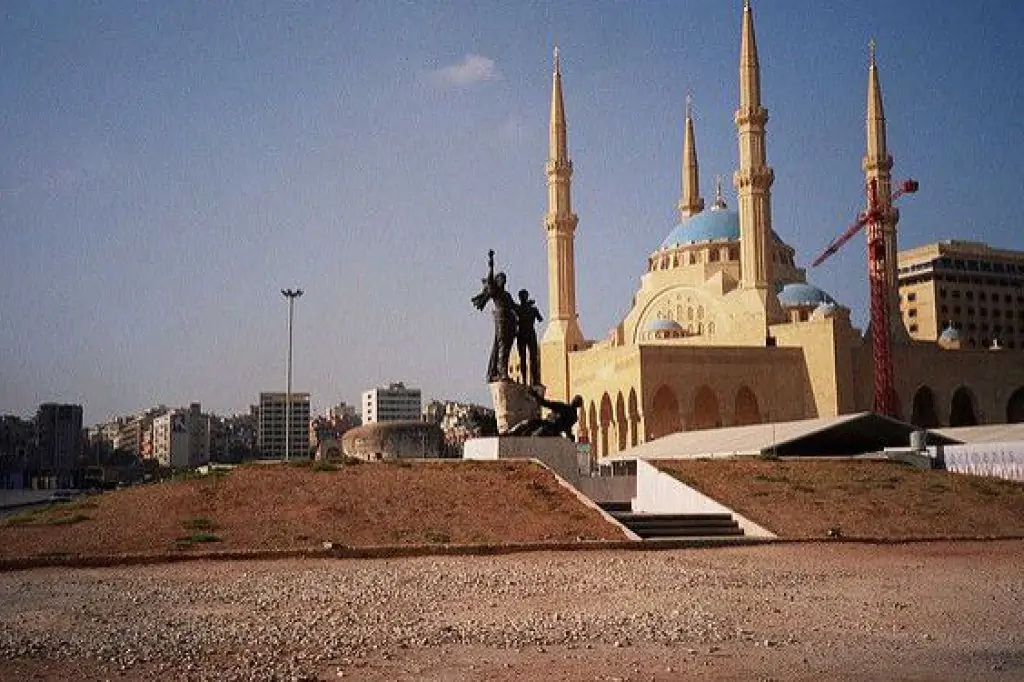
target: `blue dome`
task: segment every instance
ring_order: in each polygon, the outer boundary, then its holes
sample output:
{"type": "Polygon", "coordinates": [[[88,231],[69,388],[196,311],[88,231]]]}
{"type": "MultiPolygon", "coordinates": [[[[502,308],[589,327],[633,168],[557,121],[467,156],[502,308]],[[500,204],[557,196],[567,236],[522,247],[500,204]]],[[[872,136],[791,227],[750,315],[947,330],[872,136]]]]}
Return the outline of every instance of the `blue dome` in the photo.
{"type": "Polygon", "coordinates": [[[713,208],[699,213],[684,220],[674,228],[661,244],[662,249],[703,242],[722,240],[739,240],[740,234],[738,215],[735,211],[724,209],[717,209],[713,208]]]}
{"type": "Polygon", "coordinates": [[[835,300],[827,293],[815,286],[807,283],[787,283],[776,292],[780,303],[783,308],[803,306],[818,306],[822,304],[834,304],[835,300]]]}
{"type": "Polygon", "coordinates": [[[645,327],[645,332],[682,332],[683,330],[679,324],[673,320],[667,319],[655,319],[650,321],[649,321],[645,327]]]}
{"type": "Polygon", "coordinates": [[[946,327],[943,331],[940,336],[940,340],[947,342],[954,342],[960,340],[960,331],[952,327],[946,327]]]}

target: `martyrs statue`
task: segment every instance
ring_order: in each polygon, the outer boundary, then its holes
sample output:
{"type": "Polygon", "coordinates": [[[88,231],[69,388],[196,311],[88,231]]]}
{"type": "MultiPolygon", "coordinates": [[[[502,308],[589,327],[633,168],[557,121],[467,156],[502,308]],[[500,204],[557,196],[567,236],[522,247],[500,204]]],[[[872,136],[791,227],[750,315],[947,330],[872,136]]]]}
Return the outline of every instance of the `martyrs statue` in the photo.
{"type": "Polygon", "coordinates": [[[547,400],[535,390],[530,387],[529,392],[540,406],[551,411],[547,419],[541,418],[524,420],[509,429],[506,435],[515,436],[564,437],[574,442],[573,429],[578,419],[578,411],[583,405],[583,400],[581,396],[577,395],[568,403],[547,400]]]}
{"type": "Polygon", "coordinates": [[[474,306],[479,310],[483,310],[489,300],[492,304],[492,311],[494,322],[494,335],[487,373],[487,382],[505,381],[509,380],[508,372],[509,360],[512,344],[516,337],[516,318],[515,303],[511,295],[505,290],[506,278],[504,272],[494,273],[494,250],[489,250],[488,255],[488,275],[482,279],[483,290],[471,299],[474,306]]]}
{"type": "Polygon", "coordinates": [[[515,307],[517,322],[516,339],[522,383],[531,386],[540,386],[540,359],[538,353],[538,345],[535,327],[536,322],[543,321],[543,317],[535,304],[535,300],[530,299],[528,290],[523,289],[519,291],[519,302],[515,307]]]}

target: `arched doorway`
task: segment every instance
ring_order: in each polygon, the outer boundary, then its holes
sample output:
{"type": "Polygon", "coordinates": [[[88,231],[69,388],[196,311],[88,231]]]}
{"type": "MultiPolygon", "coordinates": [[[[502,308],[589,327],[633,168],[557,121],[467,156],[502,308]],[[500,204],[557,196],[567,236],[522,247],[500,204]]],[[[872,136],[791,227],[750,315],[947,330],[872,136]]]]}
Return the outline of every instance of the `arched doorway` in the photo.
{"type": "Polygon", "coordinates": [[[604,393],[601,400],[599,417],[600,421],[600,444],[602,455],[606,456],[610,454],[609,445],[610,441],[609,436],[609,428],[613,418],[611,400],[608,394],[604,393]]]}
{"type": "Polygon", "coordinates": [[[595,403],[591,401],[587,412],[588,416],[587,423],[588,423],[592,457],[596,459],[607,455],[600,449],[600,436],[595,403]]]}
{"type": "Polygon", "coordinates": [[[681,422],[678,401],[673,391],[668,386],[661,386],[653,396],[649,430],[652,440],[681,430],[681,422]]]}
{"type": "Polygon", "coordinates": [[[978,423],[975,407],[975,400],[973,395],[967,387],[961,386],[954,392],[951,403],[950,416],[950,427],[967,426],[972,426],[978,423]]]}
{"type": "Polygon", "coordinates": [[[913,397],[911,423],[922,428],[934,428],[940,426],[935,405],[935,397],[933,392],[928,386],[922,385],[915,393],[913,397]]]}
{"type": "Polygon", "coordinates": [[[629,394],[628,405],[629,433],[630,446],[637,446],[639,443],[638,429],[639,421],[639,413],[637,397],[635,389],[631,389],[629,394]]]}
{"type": "Polygon", "coordinates": [[[758,424],[762,421],[756,396],[750,388],[744,385],[740,387],[736,395],[735,404],[735,425],[743,425],[758,424]]]}
{"type": "Polygon", "coordinates": [[[615,410],[615,429],[617,437],[618,452],[622,452],[627,448],[628,436],[628,425],[626,417],[625,402],[621,392],[617,395],[615,410]]]}
{"type": "Polygon", "coordinates": [[[1007,404],[1006,413],[1006,419],[1007,423],[1024,423],[1024,386],[1016,390],[1010,397],[1007,404]]]}
{"type": "Polygon", "coordinates": [[[697,430],[721,427],[721,419],[718,399],[713,390],[709,386],[705,385],[699,388],[694,398],[694,405],[692,429],[697,430]]]}

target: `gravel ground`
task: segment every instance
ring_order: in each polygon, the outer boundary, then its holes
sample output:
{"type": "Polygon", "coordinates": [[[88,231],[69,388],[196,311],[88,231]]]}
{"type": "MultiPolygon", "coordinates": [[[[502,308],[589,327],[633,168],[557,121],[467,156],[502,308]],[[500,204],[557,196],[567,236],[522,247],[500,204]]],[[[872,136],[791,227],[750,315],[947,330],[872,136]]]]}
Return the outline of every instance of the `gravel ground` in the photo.
{"type": "Polygon", "coordinates": [[[553,679],[572,680],[793,679],[1024,680],[1024,541],[976,543],[930,543],[884,546],[856,544],[796,544],[641,552],[560,552],[483,557],[439,557],[393,560],[298,560],[263,562],[202,562],[108,569],[46,569],[0,574],[0,679],[392,680],[553,679]]]}

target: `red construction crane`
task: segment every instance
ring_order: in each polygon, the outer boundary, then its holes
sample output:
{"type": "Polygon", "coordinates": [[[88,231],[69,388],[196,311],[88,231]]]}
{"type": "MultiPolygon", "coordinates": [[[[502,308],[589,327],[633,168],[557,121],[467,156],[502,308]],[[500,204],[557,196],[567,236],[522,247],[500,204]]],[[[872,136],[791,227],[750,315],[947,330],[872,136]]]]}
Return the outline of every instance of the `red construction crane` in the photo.
{"type": "MultiPolygon", "coordinates": [[[[879,205],[877,181],[872,179],[869,186],[867,209],[859,214],[856,221],[842,234],[830,243],[826,249],[813,261],[812,267],[816,267],[825,261],[862,229],[867,225],[868,267],[871,300],[870,305],[874,370],[874,412],[897,418],[897,404],[894,386],[892,357],[890,348],[889,285],[886,275],[889,265],[886,261],[886,252],[882,230],[882,209],[879,205]]],[[[911,178],[903,181],[891,197],[892,203],[904,194],[913,193],[918,190],[918,183],[911,178]]]]}

